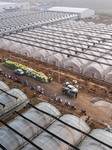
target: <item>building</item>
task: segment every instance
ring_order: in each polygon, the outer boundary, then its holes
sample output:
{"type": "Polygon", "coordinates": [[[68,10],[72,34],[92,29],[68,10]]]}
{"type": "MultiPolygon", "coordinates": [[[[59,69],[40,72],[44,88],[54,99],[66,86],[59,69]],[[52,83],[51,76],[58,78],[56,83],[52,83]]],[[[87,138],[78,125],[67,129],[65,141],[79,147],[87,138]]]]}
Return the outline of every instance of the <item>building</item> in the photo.
{"type": "Polygon", "coordinates": [[[40,6],[36,8],[35,9],[35,10],[40,11],[45,11],[49,9],[50,8],[52,7],[50,6],[40,6]]]}
{"type": "Polygon", "coordinates": [[[14,10],[28,9],[29,9],[29,2],[0,2],[0,12],[4,12],[14,10]]]}
{"type": "Polygon", "coordinates": [[[77,14],[79,17],[80,18],[85,18],[90,17],[94,15],[95,15],[95,10],[94,10],[87,8],[81,8],[67,7],[52,7],[47,10],[49,11],[54,11],[52,12],[56,11],[54,12],[60,12],[73,13],[77,14]]]}

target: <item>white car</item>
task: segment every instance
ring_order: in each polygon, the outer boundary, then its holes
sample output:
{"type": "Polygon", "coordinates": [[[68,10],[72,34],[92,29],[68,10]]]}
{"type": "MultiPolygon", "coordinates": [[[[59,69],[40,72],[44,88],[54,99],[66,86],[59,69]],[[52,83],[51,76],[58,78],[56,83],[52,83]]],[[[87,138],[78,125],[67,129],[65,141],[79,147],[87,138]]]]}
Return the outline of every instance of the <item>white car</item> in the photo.
{"type": "Polygon", "coordinates": [[[20,74],[18,75],[23,75],[24,73],[22,69],[16,69],[15,68],[14,73],[20,74]]]}

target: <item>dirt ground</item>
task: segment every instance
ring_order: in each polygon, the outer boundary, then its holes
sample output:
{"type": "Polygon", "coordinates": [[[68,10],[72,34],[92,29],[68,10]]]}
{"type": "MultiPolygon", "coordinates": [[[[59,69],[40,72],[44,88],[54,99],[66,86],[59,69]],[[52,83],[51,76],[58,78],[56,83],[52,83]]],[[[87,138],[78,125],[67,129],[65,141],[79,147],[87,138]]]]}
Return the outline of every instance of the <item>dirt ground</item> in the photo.
{"type": "MultiPolygon", "coordinates": [[[[37,80],[27,76],[26,75],[20,76],[22,83],[26,80],[28,80],[29,86],[28,84],[29,88],[31,86],[35,87],[39,85],[44,88],[45,94],[45,96],[44,96],[37,94],[36,95],[39,98],[45,99],[52,103],[58,107],[58,105],[61,106],[61,109],[67,109],[69,113],[73,113],[83,117],[81,118],[85,120],[90,115],[90,119],[97,123],[102,124],[107,124],[112,125],[112,114],[111,109],[108,109],[108,107],[103,107],[99,104],[90,102],[90,100],[94,97],[100,97],[105,98],[112,99],[111,88],[111,84],[106,83],[102,81],[98,81],[93,79],[88,80],[88,78],[82,75],[77,74],[70,72],[61,69],[60,74],[60,82],[58,82],[58,69],[55,67],[32,59],[26,58],[22,56],[1,50],[0,51],[0,57],[2,57],[2,60],[6,58],[8,58],[13,61],[15,61],[30,67],[38,71],[41,71],[47,75],[51,75],[54,79],[52,82],[48,83],[43,83],[37,80]],[[62,89],[61,91],[62,86],[65,81],[68,81],[72,83],[73,80],[77,81],[78,87],[79,85],[79,90],[78,97],[69,98],[68,96],[62,94],[62,89]],[[64,105],[65,101],[67,99],[70,103],[75,105],[77,109],[73,111],[71,109],[64,105]],[[63,104],[57,104],[53,101],[51,99],[55,96],[62,98],[63,102],[63,104]],[[82,109],[86,110],[87,114],[86,116],[80,114],[80,113],[82,109]],[[106,93],[104,92],[107,91],[106,93]]],[[[15,82],[0,75],[0,80],[4,81],[6,83],[12,88],[16,87],[21,89],[31,100],[31,103],[35,104],[38,103],[35,99],[32,98],[36,96],[35,95],[35,93],[31,91],[31,90],[24,86],[16,83],[15,82]]],[[[3,62],[0,63],[0,68],[3,69],[3,73],[4,72],[11,75],[12,77],[16,76],[18,75],[14,74],[13,70],[3,65],[3,62]]],[[[107,102],[108,104],[112,106],[112,103],[107,102]]],[[[8,122],[11,119],[7,119],[8,122]]]]}
{"type": "MultiPolygon", "coordinates": [[[[111,25],[112,23],[112,17],[109,17],[108,12],[106,16],[106,13],[104,17],[104,15],[102,16],[100,12],[98,15],[98,18],[96,19],[90,19],[86,18],[82,19],[83,21],[88,22],[92,21],[93,22],[96,24],[101,24],[102,23],[107,25],[111,25]]],[[[112,16],[111,14],[110,16],[112,16]]]]}

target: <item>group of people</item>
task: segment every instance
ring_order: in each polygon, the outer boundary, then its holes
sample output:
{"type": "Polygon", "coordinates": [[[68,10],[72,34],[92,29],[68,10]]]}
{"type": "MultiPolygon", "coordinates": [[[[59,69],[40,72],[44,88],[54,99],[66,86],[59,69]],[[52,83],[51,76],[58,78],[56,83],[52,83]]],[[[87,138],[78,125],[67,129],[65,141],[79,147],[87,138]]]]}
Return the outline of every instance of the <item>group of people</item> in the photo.
{"type": "Polygon", "coordinates": [[[29,89],[34,90],[40,93],[40,94],[44,94],[44,88],[43,88],[40,86],[35,87],[31,86],[29,87],[31,88],[29,89]]]}
{"type": "Polygon", "coordinates": [[[65,105],[69,106],[70,108],[76,110],[76,106],[72,104],[73,105],[69,104],[71,103],[66,100],[65,101],[65,105]]]}
{"type": "MultiPolygon", "coordinates": [[[[6,73],[2,72],[2,70],[0,70],[0,74],[7,78],[11,79],[17,82],[17,81],[20,81],[20,79],[19,77],[14,77],[6,73]],[[14,79],[17,78],[16,80],[14,79]],[[18,80],[18,79],[19,79],[19,80],[18,80]]],[[[34,90],[40,93],[40,94],[44,94],[44,89],[42,87],[38,86],[36,87],[30,86],[30,89],[33,90],[34,90]]],[[[29,83],[26,79],[23,83],[23,85],[28,87],[29,83]]],[[[18,82],[21,83],[23,82],[18,82]]]]}
{"type": "Polygon", "coordinates": [[[1,74],[5,77],[13,80],[13,76],[10,75],[2,72],[1,70],[0,73],[1,74]]]}
{"type": "Polygon", "coordinates": [[[83,110],[82,108],[81,113],[81,114],[86,115],[86,110],[83,110]]]}
{"type": "Polygon", "coordinates": [[[62,99],[58,97],[54,96],[53,100],[58,101],[56,102],[62,103],[62,99]]]}
{"type": "MultiPolygon", "coordinates": [[[[76,111],[76,106],[75,105],[71,105],[69,101],[65,100],[65,104],[64,102],[65,105],[70,107],[71,109],[75,109],[76,111]]],[[[62,103],[63,101],[61,98],[54,96],[53,100],[55,100],[57,102],[62,103]]]]}
{"type": "MultiPolygon", "coordinates": [[[[33,90],[34,90],[40,93],[40,94],[44,94],[44,89],[40,86],[35,87],[31,86],[30,85],[30,89],[33,90]]],[[[69,101],[65,100],[65,104],[64,102],[65,105],[70,107],[72,109],[76,110],[76,106],[75,105],[71,105],[69,101]]],[[[0,70],[0,74],[1,74],[5,77],[13,80],[14,78],[14,77],[8,74],[4,73],[0,70]]],[[[61,98],[54,96],[53,100],[58,101],[56,102],[62,103],[63,102],[61,98]]],[[[86,115],[86,110],[83,110],[82,108],[81,113],[81,114],[86,115]]],[[[24,86],[28,86],[28,84],[29,84],[27,80],[24,81],[24,86]]],[[[90,116],[88,116],[85,121],[86,122],[88,122],[90,118],[90,116]]]]}
{"type": "MultiPolygon", "coordinates": [[[[82,108],[81,113],[82,114],[86,116],[87,114],[86,115],[86,110],[83,110],[82,108]]],[[[88,122],[90,120],[90,116],[88,116],[85,121],[86,122],[88,122]]]]}

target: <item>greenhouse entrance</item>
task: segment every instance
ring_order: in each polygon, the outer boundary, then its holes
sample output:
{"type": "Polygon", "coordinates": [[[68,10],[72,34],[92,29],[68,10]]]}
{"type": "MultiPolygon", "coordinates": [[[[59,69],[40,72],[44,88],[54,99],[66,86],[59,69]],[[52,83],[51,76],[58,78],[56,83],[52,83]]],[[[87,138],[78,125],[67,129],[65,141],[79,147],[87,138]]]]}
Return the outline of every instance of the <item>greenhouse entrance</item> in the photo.
{"type": "Polygon", "coordinates": [[[94,78],[94,73],[92,73],[92,78],[94,78]]]}
{"type": "Polygon", "coordinates": [[[41,61],[41,57],[38,57],[38,60],[41,61]]]}
{"type": "Polygon", "coordinates": [[[27,57],[27,52],[25,52],[25,56],[27,57]]]}
{"type": "Polygon", "coordinates": [[[73,66],[71,66],[69,67],[70,71],[73,71],[73,66]]]}
{"type": "Polygon", "coordinates": [[[53,66],[56,66],[56,62],[54,60],[53,62],[53,66]]]}

